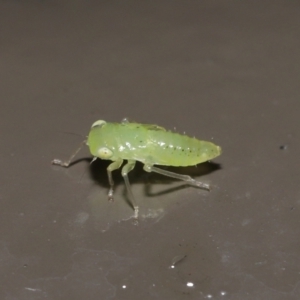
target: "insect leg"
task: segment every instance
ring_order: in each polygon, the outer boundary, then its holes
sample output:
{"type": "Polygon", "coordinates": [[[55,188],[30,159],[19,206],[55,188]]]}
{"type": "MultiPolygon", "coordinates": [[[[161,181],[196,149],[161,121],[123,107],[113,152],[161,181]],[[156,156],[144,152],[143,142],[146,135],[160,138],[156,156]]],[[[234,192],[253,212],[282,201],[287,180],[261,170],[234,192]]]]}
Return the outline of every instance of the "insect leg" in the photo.
{"type": "Polygon", "coordinates": [[[130,121],[126,118],[122,119],[121,123],[124,124],[128,124],[129,122],[130,121]]]}
{"type": "Polygon", "coordinates": [[[169,177],[177,179],[184,181],[190,185],[205,189],[210,190],[210,188],[209,184],[208,184],[194,180],[193,178],[187,175],[185,175],[179,174],[162,169],[155,167],[151,165],[144,165],[144,170],[148,172],[153,172],[169,177]]]}
{"type": "Polygon", "coordinates": [[[128,162],[122,169],[122,175],[124,179],[127,190],[128,195],[132,205],[134,209],[134,218],[137,219],[138,217],[138,213],[139,209],[136,203],[133,195],[128,177],[128,173],[134,168],[136,161],[132,160],[128,160],[128,162]]]}
{"type": "Polygon", "coordinates": [[[123,161],[122,159],[118,159],[110,164],[107,168],[107,172],[110,188],[108,193],[108,197],[109,201],[112,201],[113,199],[113,190],[114,182],[112,176],[112,171],[113,171],[117,169],[122,165],[123,161]]]}
{"type": "Polygon", "coordinates": [[[60,165],[58,166],[67,167],[65,168],[69,167],[69,166],[74,158],[78,153],[80,151],[84,144],[86,144],[87,140],[85,140],[81,142],[79,147],[76,150],[70,157],[67,161],[63,161],[59,159],[53,159],[51,163],[55,165],[60,165]]]}

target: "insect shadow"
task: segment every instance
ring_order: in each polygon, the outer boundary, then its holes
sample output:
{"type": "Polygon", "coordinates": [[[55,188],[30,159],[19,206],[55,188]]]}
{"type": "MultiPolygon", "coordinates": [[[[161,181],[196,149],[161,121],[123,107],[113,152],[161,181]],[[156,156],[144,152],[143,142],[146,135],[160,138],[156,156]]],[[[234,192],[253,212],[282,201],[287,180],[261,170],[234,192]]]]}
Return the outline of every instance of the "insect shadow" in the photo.
{"type": "MultiPolygon", "coordinates": [[[[154,197],[171,193],[185,188],[190,187],[190,185],[184,183],[174,187],[168,188],[158,192],[152,192],[151,190],[153,185],[157,183],[162,184],[169,184],[175,182],[182,182],[156,173],[148,173],[143,170],[143,163],[137,162],[136,166],[129,174],[131,184],[132,183],[140,183],[145,185],[144,192],[147,197],[154,197]]],[[[201,176],[206,175],[215,171],[221,169],[221,165],[216,163],[210,162],[206,162],[195,166],[185,167],[163,167],[163,168],[176,173],[180,174],[189,175],[194,178],[201,176]]],[[[91,178],[100,185],[104,186],[109,188],[107,173],[106,169],[111,162],[106,160],[97,159],[91,163],[89,170],[91,178]]],[[[116,186],[123,185],[124,181],[121,175],[121,168],[113,172],[113,178],[116,186]]],[[[132,206],[129,198],[128,198],[125,185],[124,186],[123,195],[127,203],[132,206]]],[[[85,160],[90,162],[93,160],[84,158],[76,161],[74,163],[85,160]]]]}

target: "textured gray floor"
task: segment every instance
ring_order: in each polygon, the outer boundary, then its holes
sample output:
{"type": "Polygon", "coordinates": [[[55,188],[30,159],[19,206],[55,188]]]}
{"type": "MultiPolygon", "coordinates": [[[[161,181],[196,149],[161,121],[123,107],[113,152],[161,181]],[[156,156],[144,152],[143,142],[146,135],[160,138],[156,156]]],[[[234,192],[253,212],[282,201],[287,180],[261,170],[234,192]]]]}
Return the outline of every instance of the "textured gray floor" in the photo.
{"type": "MultiPolygon", "coordinates": [[[[300,298],[300,244],[299,137],[300,4],[296,1],[165,1],[133,1],[0,1],[0,117],[1,131],[0,206],[0,298],[7,300],[23,299],[187,299],[280,300],[300,298]],[[140,226],[131,225],[132,213],[119,172],[115,171],[117,186],[114,203],[107,202],[106,162],[96,162],[90,166],[88,159],[83,159],[68,169],[51,166],[50,161],[55,158],[67,159],[88,132],[91,124],[98,119],[117,122],[126,117],[142,123],[153,123],[216,143],[222,147],[224,153],[211,164],[196,167],[171,169],[214,184],[212,192],[202,191],[159,176],[148,176],[139,165],[130,177],[133,191],[141,208],[140,226]]],[[[90,158],[86,147],[77,158],[90,158]]]]}

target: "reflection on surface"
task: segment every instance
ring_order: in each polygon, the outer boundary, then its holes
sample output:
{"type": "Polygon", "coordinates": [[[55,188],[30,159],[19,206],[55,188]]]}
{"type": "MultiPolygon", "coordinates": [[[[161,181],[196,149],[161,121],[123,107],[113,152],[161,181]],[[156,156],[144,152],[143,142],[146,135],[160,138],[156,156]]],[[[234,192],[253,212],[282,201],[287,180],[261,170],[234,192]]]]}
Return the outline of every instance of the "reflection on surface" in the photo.
{"type": "MultiPolygon", "coordinates": [[[[107,196],[104,190],[97,187],[90,193],[88,197],[88,201],[93,219],[94,225],[96,229],[103,232],[108,230],[114,223],[119,223],[123,221],[133,220],[134,212],[130,204],[127,200],[125,195],[120,194],[117,192],[115,193],[115,197],[113,202],[108,201],[107,196]]],[[[161,199],[165,197],[158,197],[155,199],[151,198],[151,200],[140,197],[137,197],[137,201],[139,206],[140,211],[139,218],[139,222],[142,222],[146,220],[150,220],[157,222],[162,218],[165,212],[165,207],[169,205],[177,199],[161,199]]],[[[138,195],[137,190],[142,191],[142,187],[135,187],[134,188],[137,195],[138,195]]]]}
{"type": "MultiPolygon", "coordinates": [[[[165,215],[167,207],[181,201],[185,201],[190,198],[188,195],[183,198],[182,194],[193,193],[193,197],[198,194],[205,195],[209,192],[169,178],[164,176],[152,173],[147,173],[142,170],[142,164],[138,163],[136,168],[131,173],[130,180],[134,196],[139,207],[139,221],[151,220],[157,222],[165,215]]],[[[128,199],[123,180],[118,171],[113,174],[116,185],[113,202],[108,202],[107,192],[108,192],[106,168],[107,163],[97,159],[91,166],[91,176],[98,183],[89,194],[88,199],[95,226],[99,230],[103,232],[108,230],[112,224],[133,219],[134,215],[132,205],[128,199]]],[[[198,166],[183,168],[167,168],[180,174],[187,174],[193,176],[198,180],[197,175],[206,174],[219,168],[219,165],[211,163],[205,163],[198,166]]]]}

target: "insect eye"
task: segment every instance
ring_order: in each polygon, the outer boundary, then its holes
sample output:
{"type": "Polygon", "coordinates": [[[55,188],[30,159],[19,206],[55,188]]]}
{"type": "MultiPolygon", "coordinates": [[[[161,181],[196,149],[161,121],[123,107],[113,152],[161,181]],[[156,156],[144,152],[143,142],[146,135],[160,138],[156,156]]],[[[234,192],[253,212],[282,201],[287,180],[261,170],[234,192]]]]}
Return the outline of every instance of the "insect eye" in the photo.
{"type": "Polygon", "coordinates": [[[98,152],[98,157],[102,159],[108,159],[112,157],[113,153],[111,150],[105,147],[103,147],[99,149],[98,152]]]}
{"type": "Polygon", "coordinates": [[[91,127],[91,128],[98,127],[102,127],[105,123],[106,125],[106,121],[102,120],[97,120],[99,121],[94,122],[91,127]]]}

